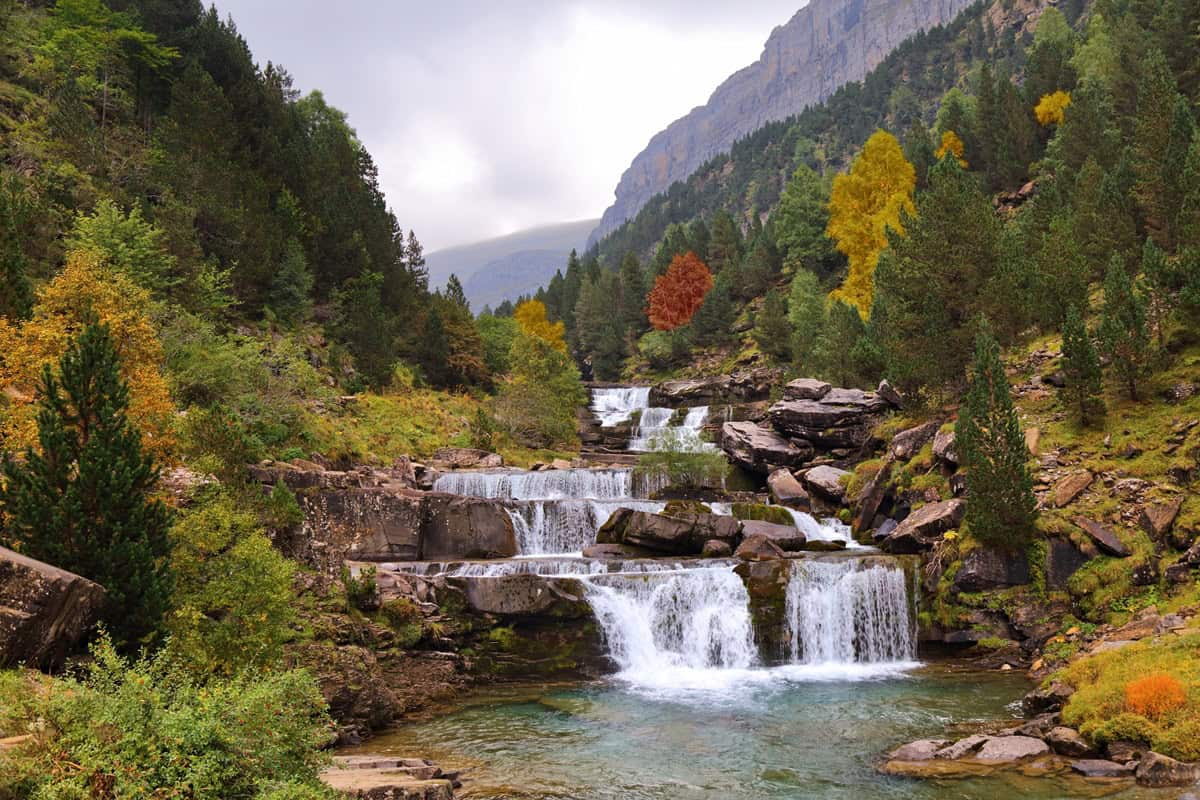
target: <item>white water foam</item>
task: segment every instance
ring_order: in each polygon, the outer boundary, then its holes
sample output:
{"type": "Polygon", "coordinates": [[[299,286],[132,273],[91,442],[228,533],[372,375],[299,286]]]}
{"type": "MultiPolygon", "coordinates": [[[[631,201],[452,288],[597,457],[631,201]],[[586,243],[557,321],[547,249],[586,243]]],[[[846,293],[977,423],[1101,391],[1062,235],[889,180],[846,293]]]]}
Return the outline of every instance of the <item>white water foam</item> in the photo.
{"type": "Polygon", "coordinates": [[[682,422],[674,426],[668,424],[675,414],[674,409],[650,407],[643,411],[635,434],[628,444],[628,449],[632,451],[647,452],[669,448],[678,448],[686,452],[714,451],[716,446],[702,438],[702,431],[709,418],[709,409],[706,405],[689,408],[682,422]]]}
{"type": "Polygon", "coordinates": [[[654,513],[662,511],[666,504],[660,502],[624,499],[620,500],[588,500],[528,501],[508,510],[518,541],[519,552],[525,556],[555,555],[579,552],[595,543],[596,533],[619,507],[654,513]]]}
{"type": "Polygon", "coordinates": [[[635,497],[638,489],[631,470],[602,470],[572,469],[568,470],[473,472],[452,472],[438,476],[433,487],[434,491],[494,499],[535,500],[558,500],[579,499],[612,500],[635,497]]]}
{"type": "Polygon", "coordinates": [[[913,662],[916,651],[915,634],[904,570],[878,563],[862,563],[859,559],[842,558],[828,561],[804,561],[794,563],[785,596],[785,605],[791,661],[795,664],[842,667],[851,664],[905,664],[913,662]]]}
{"type": "Polygon", "coordinates": [[[634,412],[648,407],[650,391],[649,387],[617,387],[592,389],[592,398],[591,409],[602,427],[612,427],[630,419],[634,412]]]}

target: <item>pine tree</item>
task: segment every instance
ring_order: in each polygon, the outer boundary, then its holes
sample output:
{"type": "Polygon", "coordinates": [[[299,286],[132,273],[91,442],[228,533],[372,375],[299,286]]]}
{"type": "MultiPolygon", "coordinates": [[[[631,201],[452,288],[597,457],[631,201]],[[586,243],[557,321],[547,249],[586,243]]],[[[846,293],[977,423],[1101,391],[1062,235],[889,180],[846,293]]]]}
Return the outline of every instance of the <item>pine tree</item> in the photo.
{"type": "Polygon", "coordinates": [[[1138,90],[1135,134],[1132,140],[1134,154],[1133,165],[1136,178],[1134,193],[1145,222],[1146,228],[1162,247],[1170,247],[1169,214],[1167,191],[1173,181],[1166,169],[1182,169],[1182,163],[1167,165],[1166,158],[1171,142],[1177,95],[1175,82],[1165,58],[1159,50],[1152,48],[1142,68],[1138,90]]]}
{"type": "Polygon", "coordinates": [[[462,284],[457,275],[451,274],[448,278],[445,291],[444,296],[448,301],[469,311],[470,307],[462,284]]]}
{"type": "Polygon", "coordinates": [[[450,382],[449,365],[450,350],[445,327],[439,310],[434,306],[429,309],[419,347],[417,358],[426,380],[434,386],[445,386],[450,382]]]}
{"type": "Polygon", "coordinates": [[[716,276],[713,287],[705,297],[701,306],[692,318],[688,326],[692,341],[696,344],[707,346],[723,345],[730,340],[732,333],[731,329],[737,313],[730,288],[732,272],[727,270],[716,276]]]}
{"type": "Polygon", "coordinates": [[[1103,420],[1105,413],[1105,404],[1103,399],[1102,372],[1100,360],[1089,334],[1076,306],[1071,304],[1067,312],[1063,327],[1062,364],[1070,407],[1074,409],[1080,423],[1085,426],[1095,425],[1103,420]]]}
{"type": "Polygon", "coordinates": [[[816,338],[811,359],[815,367],[815,376],[834,382],[839,386],[856,387],[868,380],[867,370],[861,359],[862,340],[866,333],[866,327],[856,308],[840,300],[833,300],[830,304],[824,325],[816,338]]]}
{"type": "Polygon", "coordinates": [[[624,256],[620,268],[621,305],[618,309],[623,327],[635,338],[648,328],[645,307],[646,290],[643,269],[636,253],[630,251],[624,256]]]}
{"type": "Polygon", "coordinates": [[[167,560],[171,551],[169,510],[153,495],[160,475],[151,455],[143,451],[141,436],[127,418],[129,388],[120,375],[120,361],[106,325],[91,323],[68,347],[59,364],[59,377],[47,365],[42,378],[38,429],[39,449],[27,448],[23,460],[4,464],[0,508],[8,518],[6,546],[15,546],[27,555],[81,575],[106,588],[105,624],[116,638],[132,648],[157,632],[172,595],[172,574],[167,560]]]}
{"type": "Polygon", "coordinates": [[[806,165],[800,165],[788,183],[771,218],[775,233],[776,243],[785,255],[785,261],[793,267],[799,266],[822,275],[830,275],[842,262],[832,242],[825,234],[828,221],[829,186],[818,174],[806,165]]]}
{"type": "Polygon", "coordinates": [[[791,331],[787,319],[787,302],[783,294],[776,289],[767,294],[762,308],[756,317],[752,335],[760,350],[781,362],[791,361],[791,331]]]}
{"type": "Polygon", "coordinates": [[[1169,141],[1163,160],[1163,181],[1162,194],[1163,214],[1167,231],[1166,239],[1170,247],[1175,247],[1181,239],[1178,223],[1189,191],[1195,191],[1195,187],[1188,184],[1187,163],[1190,150],[1196,136],[1191,104],[1181,95],[1177,95],[1174,108],[1169,141]]]}
{"type": "Polygon", "coordinates": [[[741,262],[743,245],[741,230],[730,214],[723,210],[715,214],[711,223],[709,246],[709,259],[707,263],[715,274],[737,266],[741,262]]]}
{"type": "Polygon", "coordinates": [[[14,175],[4,179],[0,187],[0,317],[7,317],[14,321],[28,318],[32,309],[34,298],[22,244],[24,229],[30,220],[33,209],[29,194],[26,189],[14,175]]]}
{"type": "Polygon", "coordinates": [[[1159,348],[1165,348],[1168,322],[1176,301],[1175,292],[1181,287],[1177,271],[1161,249],[1154,243],[1153,239],[1147,238],[1142,251],[1141,270],[1149,290],[1148,309],[1153,329],[1157,336],[1159,348]]]}
{"type": "Polygon", "coordinates": [[[1185,189],[1175,227],[1180,251],[1191,249],[1200,250],[1200,134],[1194,137],[1182,171],[1181,184],[1185,189]]]}
{"type": "Polygon", "coordinates": [[[1000,355],[1000,348],[986,323],[981,318],[969,388],[956,425],[956,443],[966,471],[967,493],[966,522],[971,535],[982,543],[1014,551],[1023,547],[1033,534],[1036,515],[1036,503],[1027,466],[1029,451],[1012,401],[1008,382],[1000,355]]]}
{"type": "Polygon", "coordinates": [[[1118,255],[1113,255],[1104,284],[1104,297],[1100,335],[1106,355],[1110,358],[1115,371],[1126,387],[1131,399],[1137,400],[1138,383],[1145,370],[1149,355],[1150,340],[1147,329],[1146,300],[1125,268],[1123,259],[1118,255]]]}
{"type": "Polygon", "coordinates": [[[815,345],[826,321],[825,301],[826,296],[816,275],[804,268],[796,271],[791,284],[788,307],[788,319],[792,333],[792,351],[797,367],[806,374],[815,375],[816,366],[812,360],[815,345]]]}
{"type": "Polygon", "coordinates": [[[297,240],[292,239],[286,247],[284,256],[272,281],[267,297],[267,305],[277,319],[285,324],[294,324],[303,320],[308,314],[312,306],[310,295],[314,285],[314,278],[308,266],[303,249],[297,240]]]}
{"type": "Polygon", "coordinates": [[[903,153],[906,159],[913,165],[916,175],[916,190],[923,190],[927,184],[928,172],[937,161],[934,145],[928,130],[919,118],[911,126],[905,136],[903,147],[903,153]]]}

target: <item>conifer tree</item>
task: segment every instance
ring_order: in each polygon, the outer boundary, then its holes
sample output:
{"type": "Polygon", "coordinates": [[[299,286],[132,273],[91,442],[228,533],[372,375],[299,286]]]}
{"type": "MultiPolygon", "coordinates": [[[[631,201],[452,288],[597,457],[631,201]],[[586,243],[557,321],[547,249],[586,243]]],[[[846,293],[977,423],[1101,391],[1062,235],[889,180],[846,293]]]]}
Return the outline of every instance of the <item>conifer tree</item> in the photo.
{"type": "Polygon", "coordinates": [[[1104,284],[1104,297],[1100,334],[1105,350],[1117,375],[1125,385],[1131,399],[1137,399],[1138,383],[1147,365],[1150,343],[1147,327],[1146,301],[1142,293],[1126,270],[1123,259],[1118,255],[1113,255],[1104,284]]]}
{"type": "Polygon", "coordinates": [[[1168,188],[1174,180],[1167,173],[1168,169],[1181,170],[1182,163],[1167,165],[1166,159],[1171,142],[1177,95],[1175,83],[1164,55],[1158,49],[1152,49],[1143,65],[1137,93],[1137,106],[1135,134],[1132,140],[1135,179],[1134,193],[1148,229],[1161,246],[1170,247],[1168,188]]]}
{"type": "Polygon", "coordinates": [[[805,269],[799,269],[793,277],[789,295],[788,316],[792,334],[792,349],[793,357],[799,369],[809,375],[815,375],[816,366],[812,361],[814,349],[820,334],[825,325],[826,317],[825,306],[826,296],[816,275],[805,269]]]}
{"type": "Polygon", "coordinates": [[[429,310],[424,327],[417,356],[426,380],[436,386],[446,386],[450,379],[448,361],[449,363],[450,350],[444,323],[437,307],[433,306],[429,310]]]}
{"type": "Polygon", "coordinates": [[[302,246],[293,238],[286,247],[283,258],[273,279],[267,297],[267,305],[277,319],[285,324],[294,324],[303,320],[312,308],[310,294],[314,285],[314,278],[308,267],[302,246]]]}
{"type": "Polygon", "coordinates": [[[1084,322],[1076,306],[1072,304],[1068,309],[1063,326],[1062,365],[1069,403],[1081,424],[1087,426],[1098,424],[1105,416],[1105,404],[1103,399],[1102,372],[1100,360],[1084,322]]]}
{"type": "Polygon", "coordinates": [[[736,267],[741,262],[743,245],[741,231],[735,221],[729,213],[723,210],[716,213],[713,217],[710,232],[708,264],[714,273],[718,274],[724,270],[736,267]]]}
{"type": "Polygon", "coordinates": [[[787,302],[783,294],[776,289],[767,294],[762,308],[756,317],[752,335],[761,351],[782,362],[791,360],[791,332],[787,318],[787,302]]]}
{"type": "Polygon", "coordinates": [[[771,218],[774,228],[777,247],[785,254],[785,262],[828,276],[841,262],[833,243],[825,234],[828,223],[829,186],[817,173],[806,165],[800,165],[787,185],[771,218]]]}
{"type": "Polygon", "coordinates": [[[716,276],[713,287],[708,293],[698,311],[694,314],[688,327],[693,342],[703,346],[712,346],[725,344],[731,337],[731,329],[737,313],[730,288],[733,272],[727,269],[716,276]]]}
{"type": "Polygon", "coordinates": [[[937,161],[933,142],[925,125],[918,118],[911,126],[905,136],[903,147],[903,153],[906,159],[913,165],[916,175],[916,190],[923,190],[927,183],[928,172],[937,161]]]}
{"type": "Polygon", "coordinates": [[[448,278],[444,295],[445,299],[451,303],[469,311],[469,303],[466,297],[464,289],[460,280],[455,274],[451,274],[448,278]]]}
{"type": "Polygon", "coordinates": [[[7,317],[14,321],[28,318],[32,309],[34,298],[22,244],[23,230],[32,214],[32,203],[25,188],[15,176],[9,176],[0,183],[0,317],[7,317]]]}
{"type": "Polygon", "coordinates": [[[129,386],[121,379],[119,359],[107,326],[92,322],[70,345],[60,361],[58,377],[47,365],[43,372],[38,427],[39,449],[27,448],[23,460],[4,464],[0,508],[8,518],[5,545],[99,583],[106,590],[105,623],[116,638],[130,647],[143,642],[158,630],[172,594],[172,574],[167,560],[171,550],[169,510],[153,495],[160,474],[152,456],[143,450],[141,435],[128,419],[129,386]]]}
{"type": "Polygon", "coordinates": [[[967,493],[966,522],[972,536],[985,544],[1015,551],[1023,547],[1032,535],[1036,516],[1036,503],[1027,466],[1029,452],[1013,403],[998,344],[985,320],[980,319],[969,388],[956,425],[956,443],[966,471],[967,493]]]}
{"type": "Polygon", "coordinates": [[[812,360],[818,377],[834,382],[839,386],[852,387],[859,386],[869,379],[867,366],[863,363],[862,352],[863,340],[866,334],[866,327],[856,308],[840,300],[831,300],[825,322],[817,337],[813,347],[812,360]]]}
{"type": "Polygon", "coordinates": [[[1175,293],[1179,288],[1179,277],[1176,270],[1166,256],[1162,249],[1157,246],[1151,238],[1147,238],[1142,250],[1141,271],[1149,289],[1148,310],[1153,329],[1157,336],[1159,348],[1165,348],[1168,322],[1175,303],[1175,293]]]}
{"type": "Polygon", "coordinates": [[[1192,249],[1200,250],[1200,135],[1195,135],[1184,164],[1180,181],[1184,191],[1176,221],[1175,229],[1177,233],[1178,246],[1181,251],[1192,249]]]}
{"type": "Polygon", "coordinates": [[[631,251],[624,256],[620,268],[621,305],[619,311],[623,327],[635,337],[639,335],[648,328],[645,310],[646,291],[643,268],[635,252],[631,251]]]}

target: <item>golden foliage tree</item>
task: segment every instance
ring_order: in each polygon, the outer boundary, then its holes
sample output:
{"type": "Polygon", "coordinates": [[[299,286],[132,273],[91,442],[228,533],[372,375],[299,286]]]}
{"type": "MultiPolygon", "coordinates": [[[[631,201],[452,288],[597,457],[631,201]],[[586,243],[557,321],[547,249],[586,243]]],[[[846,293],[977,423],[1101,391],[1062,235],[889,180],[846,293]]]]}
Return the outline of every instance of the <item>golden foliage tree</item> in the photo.
{"type": "Polygon", "coordinates": [[[530,300],[518,305],[514,312],[514,317],[523,332],[543,340],[560,352],[567,353],[567,346],[565,340],[565,326],[563,322],[550,322],[547,316],[545,304],[537,300],[530,300]]]}
{"type": "Polygon", "coordinates": [[[147,315],[150,295],[125,276],[107,269],[95,253],[77,250],[69,254],[63,271],[40,290],[29,321],[0,324],[0,430],[0,450],[17,450],[36,443],[36,402],[40,376],[45,366],[56,366],[72,338],[84,329],[90,316],[107,325],[121,361],[123,378],[130,387],[129,418],[142,434],[146,447],[160,457],[169,455],[173,445],[171,429],[174,410],[162,372],[163,355],[157,335],[147,315]]]}
{"type": "Polygon", "coordinates": [[[1048,127],[1052,125],[1059,125],[1063,122],[1066,109],[1071,105],[1071,95],[1067,92],[1059,90],[1041,97],[1034,110],[1037,121],[1044,127],[1048,127]]]}
{"type": "Polygon", "coordinates": [[[693,252],[675,256],[666,272],[657,278],[655,284],[648,297],[648,318],[655,329],[665,331],[674,330],[688,323],[703,303],[705,297],[714,284],[713,276],[706,264],[693,252]]]}
{"type": "Polygon", "coordinates": [[[940,145],[935,154],[936,158],[940,160],[948,154],[952,154],[964,170],[968,167],[968,163],[964,158],[965,145],[959,136],[953,130],[948,130],[942,133],[940,145]]]}
{"type": "Polygon", "coordinates": [[[845,282],[832,296],[857,307],[863,317],[869,315],[874,293],[873,276],[880,254],[887,245],[886,230],[890,228],[902,234],[901,212],[914,213],[912,197],[916,181],[915,169],[906,159],[896,138],[885,131],[879,129],[870,137],[848,173],[837,176],[834,181],[829,208],[831,214],[826,234],[835,241],[839,250],[848,257],[849,273],[845,282]]]}

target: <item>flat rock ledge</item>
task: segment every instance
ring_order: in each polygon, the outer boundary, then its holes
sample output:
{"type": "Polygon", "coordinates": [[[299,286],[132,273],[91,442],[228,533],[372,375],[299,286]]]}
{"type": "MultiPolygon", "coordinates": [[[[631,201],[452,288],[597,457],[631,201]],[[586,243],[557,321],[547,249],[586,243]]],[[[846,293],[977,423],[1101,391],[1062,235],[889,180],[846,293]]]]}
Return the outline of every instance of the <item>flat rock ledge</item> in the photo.
{"type": "Polygon", "coordinates": [[[321,779],[327,786],[350,797],[366,800],[453,800],[455,788],[461,786],[457,773],[444,772],[433,762],[423,759],[365,755],[334,758],[334,765],[321,773],[321,779]]]}

